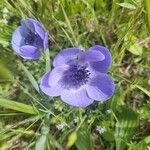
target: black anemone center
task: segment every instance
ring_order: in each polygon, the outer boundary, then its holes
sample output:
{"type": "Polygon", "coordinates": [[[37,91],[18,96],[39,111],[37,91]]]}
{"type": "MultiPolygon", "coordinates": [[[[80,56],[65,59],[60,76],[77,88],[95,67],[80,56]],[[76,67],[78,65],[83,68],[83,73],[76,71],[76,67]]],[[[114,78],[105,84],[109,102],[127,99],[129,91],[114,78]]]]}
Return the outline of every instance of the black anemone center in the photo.
{"type": "Polygon", "coordinates": [[[24,43],[27,45],[30,45],[34,43],[36,39],[37,36],[36,33],[31,32],[30,31],[24,39],[24,43]]]}
{"type": "Polygon", "coordinates": [[[74,66],[70,66],[70,68],[64,72],[64,75],[61,81],[62,81],[63,86],[66,88],[77,88],[87,83],[88,79],[89,79],[90,73],[86,66],[76,65],[72,65],[74,66]]]}

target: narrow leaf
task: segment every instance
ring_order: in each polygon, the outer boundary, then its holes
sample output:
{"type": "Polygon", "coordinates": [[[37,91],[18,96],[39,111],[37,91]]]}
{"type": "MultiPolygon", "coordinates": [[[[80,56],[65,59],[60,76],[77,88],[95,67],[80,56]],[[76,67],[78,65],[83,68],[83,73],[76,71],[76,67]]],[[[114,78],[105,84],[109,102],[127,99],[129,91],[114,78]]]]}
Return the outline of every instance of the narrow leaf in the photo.
{"type": "Polygon", "coordinates": [[[50,56],[49,49],[47,49],[45,53],[46,61],[46,72],[49,72],[51,69],[50,60],[50,56]]]}
{"type": "Polygon", "coordinates": [[[30,114],[37,114],[37,110],[34,108],[28,105],[18,102],[17,102],[10,100],[2,98],[0,98],[0,106],[10,109],[22,112],[30,114]]]}
{"type": "Polygon", "coordinates": [[[133,10],[137,8],[132,4],[125,2],[123,3],[117,3],[119,6],[133,10]]]}
{"type": "Polygon", "coordinates": [[[38,139],[36,143],[35,150],[45,150],[46,141],[47,139],[47,135],[49,131],[49,128],[47,126],[43,126],[41,130],[41,135],[39,139],[38,139]]]}
{"type": "Polygon", "coordinates": [[[26,74],[31,83],[38,93],[40,94],[40,92],[39,87],[37,82],[33,76],[21,62],[20,64],[22,68],[26,74]]]}
{"type": "Polygon", "coordinates": [[[128,48],[128,52],[129,50],[132,54],[137,55],[141,55],[143,52],[142,47],[137,43],[136,43],[132,45],[128,48]]]}
{"type": "Polygon", "coordinates": [[[139,85],[133,85],[142,91],[148,96],[150,97],[150,92],[144,88],[139,85]]]}
{"type": "Polygon", "coordinates": [[[150,30],[150,0],[144,0],[144,2],[147,14],[147,21],[149,28],[149,32],[150,30]]]}

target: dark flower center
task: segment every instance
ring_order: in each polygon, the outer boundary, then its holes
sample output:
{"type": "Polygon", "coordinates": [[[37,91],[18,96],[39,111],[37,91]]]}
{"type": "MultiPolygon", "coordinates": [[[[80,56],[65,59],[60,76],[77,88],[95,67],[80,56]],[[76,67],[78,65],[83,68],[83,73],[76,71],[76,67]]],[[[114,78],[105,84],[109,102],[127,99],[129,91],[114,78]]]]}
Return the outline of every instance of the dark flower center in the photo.
{"type": "Polygon", "coordinates": [[[64,76],[63,76],[62,80],[61,80],[64,87],[65,88],[77,88],[87,83],[88,79],[89,79],[90,73],[86,66],[77,65],[73,65],[71,66],[70,67],[70,68],[64,72],[64,76]]]}
{"type": "Polygon", "coordinates": [[[25,45],[32,45],[35,41],[37,38],[37,34],[32,32],[28,32],[27,36],[24,38],[24,41],[25,45]]]}

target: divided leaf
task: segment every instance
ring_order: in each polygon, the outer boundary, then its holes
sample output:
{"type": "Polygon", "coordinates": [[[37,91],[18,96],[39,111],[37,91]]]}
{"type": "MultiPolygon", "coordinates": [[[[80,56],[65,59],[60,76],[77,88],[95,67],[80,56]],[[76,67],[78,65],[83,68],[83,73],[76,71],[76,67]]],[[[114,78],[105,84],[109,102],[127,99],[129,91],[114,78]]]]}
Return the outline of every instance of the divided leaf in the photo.
{"type": "Polygon", "coordinates": [[[93,150],[92,145],[90,134],[87,130],[83,129],[79,130],[77,133],[77,137],[76,146],[78,149],[79,150],[93,150]]]}
{"type": "Polygon", "coordinates": [[[139,119],[138,114],[131,109],[124,106],[125,107],[121,107],[121,110],[119,114],[118,115],[118,120],[116,124],[115,135],[116,146],[116,150],[124,150],[126,148],[126,144],[131,140],[135,132],[135,131],[139,124],[139,119]]]}

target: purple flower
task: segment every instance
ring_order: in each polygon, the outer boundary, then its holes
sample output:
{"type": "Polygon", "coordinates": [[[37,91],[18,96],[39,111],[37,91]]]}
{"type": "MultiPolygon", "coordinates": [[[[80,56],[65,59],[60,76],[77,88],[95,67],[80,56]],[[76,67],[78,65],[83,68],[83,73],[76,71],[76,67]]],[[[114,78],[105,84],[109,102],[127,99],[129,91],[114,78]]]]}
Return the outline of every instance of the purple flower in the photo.
{"type": "Polygon", "coordinates": [[[99,101],[104,101],[112,97],[115,88],[114,87],[114,83],[110,76],[107,73],[112,61],[111,56],[111,55],[108,49],[99,45],[95,45],[85,52],[83,52],[78,48],[69,48],[65,49],[56,56],[53,63],[54,69],[50,72],[47,73],[42,77],[40,87],[42,91],[46,94],[50,96],[61,96],[61,99],[68,104],[73,106],[80,107],[85,107],[93,103],[94,100],[99,101]]]}
{"type": "Polygon", "coordinates": [[[21,20],[21,24],[14,32],[12,36],[12,42],[11,40],[12,46],[13,48],[16,53],[25,59],[36,60],[34,59],[39,59],[41,57],[40,50],[45,51],[47,49],[48,45],[48,36],[47,32],[45,32],[43,28],[39,22],[35,20],[28,18],[27,19],[23,19],[21,20]]]}

